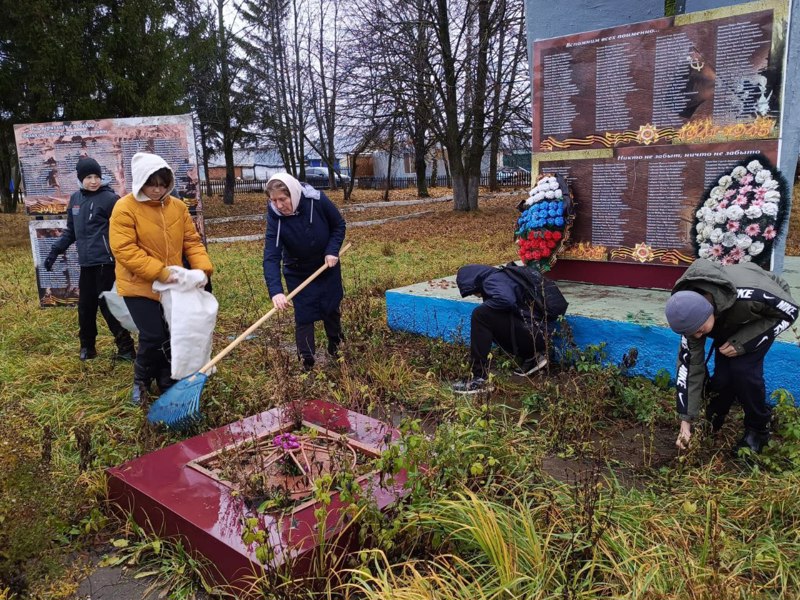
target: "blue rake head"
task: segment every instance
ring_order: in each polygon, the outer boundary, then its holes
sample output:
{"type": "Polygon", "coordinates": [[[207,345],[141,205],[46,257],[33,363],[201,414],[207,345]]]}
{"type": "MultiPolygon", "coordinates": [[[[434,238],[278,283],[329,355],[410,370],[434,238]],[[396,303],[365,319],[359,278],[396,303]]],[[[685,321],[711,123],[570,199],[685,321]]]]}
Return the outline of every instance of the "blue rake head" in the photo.
{"type": "Polygon", "coordinates": [[[172,429],[184,429],[200,418],[199,403],[201,393],[208,378],[206,374],[197,372],[177,382],[157,399],[150,408],[147,419],[153,424],[162,423],[172,429]]]}

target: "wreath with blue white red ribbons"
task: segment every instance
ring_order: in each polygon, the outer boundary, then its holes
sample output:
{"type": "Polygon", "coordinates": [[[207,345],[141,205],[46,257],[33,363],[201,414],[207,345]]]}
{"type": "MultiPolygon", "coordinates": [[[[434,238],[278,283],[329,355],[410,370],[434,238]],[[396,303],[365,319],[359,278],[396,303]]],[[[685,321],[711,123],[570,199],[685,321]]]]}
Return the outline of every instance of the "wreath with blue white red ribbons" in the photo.
{"type": "Polygon", "coordinates": [[[517,207],[521,214],[517,221],[515,236],[519,257],[528,266],[536,268],[542,272],[548,271],[555,262],[557,256],[567,240],[574,218],[574,204],[572,195],[564,177],[559,174],[542,174],[530,191],[527,199],[520,202],[517,207]]]}

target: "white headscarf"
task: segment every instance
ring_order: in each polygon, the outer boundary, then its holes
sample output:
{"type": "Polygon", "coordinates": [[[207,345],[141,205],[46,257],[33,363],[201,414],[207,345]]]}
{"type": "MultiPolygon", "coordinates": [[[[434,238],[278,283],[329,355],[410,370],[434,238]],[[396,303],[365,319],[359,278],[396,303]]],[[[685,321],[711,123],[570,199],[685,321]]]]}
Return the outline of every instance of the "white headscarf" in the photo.
{"type": "MultiPolygon", "coordinates": [[[[269,180],[267,185],[274,180],[281,181],[289,190],[292,207],[292,214],[296,213],[303,193],[303,187],[299,181],[289,173],[279,173],[272,176],[269,180]]],[[[273,210],[280,214],[275,207],[271,205],[273,210]]]]}
{"type": "Polygon", "coordinates": [[[152,200],[141,191],[141,190],[151,175],[162,168],[167,168],[170,173],[170,180],[167,184],[167,189],[165,192],[164,197],[168,196],[174,189],[175,179],[173,171],[163,158],[155,154],[139,152],[132,157],[131,165],[132,179],[132,192],[137,201],[144,202],[152,200]]]}
{"type": "MultiPolygon", "coordinates": [[[[320,199],[320,192],[311,186],[300,182],[294,177],[287,173],[279,173],[272,176],[268,181],[267,185],[274,180],[281,181],[289,189],[293,215],[297,213],[301,197],[304,195],[311,200],[311,209],[309,212],[309,223],[313,223],[314,201],[320,199]]],[[[279,246],[281,226],[282,220],[279,218],[276,236],[276,247],[279,246]]],[[[285,216],[275,207],[274,203],[270,202],[269,207],[276,215],[285,216]]]]}

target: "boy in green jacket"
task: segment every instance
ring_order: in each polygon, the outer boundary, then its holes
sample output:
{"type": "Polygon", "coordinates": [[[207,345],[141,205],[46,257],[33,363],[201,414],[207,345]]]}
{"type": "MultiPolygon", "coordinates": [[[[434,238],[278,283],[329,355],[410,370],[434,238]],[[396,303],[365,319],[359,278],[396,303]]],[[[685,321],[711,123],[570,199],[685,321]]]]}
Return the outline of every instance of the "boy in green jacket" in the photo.
{"type": "Polygon", "coordinates": [[[751,263],[724,266],[704,259],[697,259],[676,283],[665,310],[667,320],[673,331],[682,335],[678,361],[676,392],[677,410],[681,419],[680,432],[675,444],[682,449],[686,448],[691,435],[691,423],[697,418],[707,375],[705,355],[706,337],[713,339],[715,369],[707,388],[709,399],[705,414],[715,432],[720,429],[733,403],[737,401],[743,406],[745,432],[735,449],[746,448],[759,453],[769,440],[770,432],[771,407],[767,404],[763,370],[764,358],[776,337],[793,323],[798,315],[798,307],[786,282],[779,277],[751,263]]]}

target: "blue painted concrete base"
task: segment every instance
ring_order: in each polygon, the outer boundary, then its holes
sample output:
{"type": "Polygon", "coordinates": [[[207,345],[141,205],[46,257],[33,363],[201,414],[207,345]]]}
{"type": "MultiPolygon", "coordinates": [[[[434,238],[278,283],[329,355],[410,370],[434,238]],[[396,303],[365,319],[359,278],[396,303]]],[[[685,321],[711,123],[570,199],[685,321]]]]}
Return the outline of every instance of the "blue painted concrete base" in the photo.
{"type": "MultiPolygon", "coordinates": [[[[569,282],[559,282],[559,286],[570,304],[567,317],[575,343],[580,347],[604,343],[609,361],[619,364],[625,354],[635,347],[638,352],[638,360],[628,373],[652,378],[665,369],[674,377],[680,337],[668,328],[663,315],[663,307],[668,297],[667,291],[614,288],[569,282]]],[[[386,296],[388,323],[391,329],[440,338],[450,342],[468,343],[470,331],[470,315],[479,302],[476,297],[460,299],[453,276],[387,291],[386,296]]],[[[790,329],[774,344],[765,361],[765,376],[768,394],[779,388],[785,388],[800,402],[800,347],[790,329]]]]}

